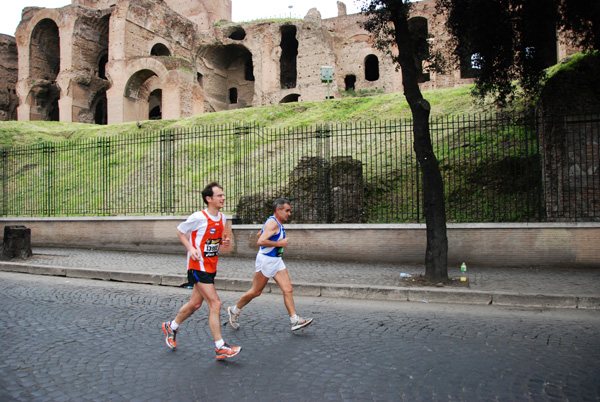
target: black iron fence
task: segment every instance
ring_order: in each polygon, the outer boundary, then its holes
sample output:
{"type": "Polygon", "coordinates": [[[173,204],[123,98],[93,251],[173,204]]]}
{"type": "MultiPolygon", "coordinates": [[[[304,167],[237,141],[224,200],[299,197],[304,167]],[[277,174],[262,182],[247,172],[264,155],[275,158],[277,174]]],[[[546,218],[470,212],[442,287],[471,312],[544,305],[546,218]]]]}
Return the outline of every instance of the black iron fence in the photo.
{"type": "MultiPolygon", "coordinates": [[[[271,213],[271,202],[280,195],[289,198],[294,206],[293,222],[423,222],[422,189],[419,169],[412,147],[412,121],[358,122],[272,130],[255,124],[199,127],[185,130],[136,134],[123,137],[106,137],[74,142],[60,142],[2,149],[0,170],[1,188],[0,216],[186,215],[203,207],[200,192],[206,183],[215,180],[223,184],[227,197],[225,212],[237,215],[246,223],[261,221],[271,213]]],[[[431,136],[444,180],[448,221],[458,222],[513,222],[559,220],[599,220],[600,209],[598,117],[563,118],[564,124],[543,122],[531,116],[478,116],[435,118],[430,121],[431,136]],[[570,128],[557,135],[557,125],[570,128]]]]}

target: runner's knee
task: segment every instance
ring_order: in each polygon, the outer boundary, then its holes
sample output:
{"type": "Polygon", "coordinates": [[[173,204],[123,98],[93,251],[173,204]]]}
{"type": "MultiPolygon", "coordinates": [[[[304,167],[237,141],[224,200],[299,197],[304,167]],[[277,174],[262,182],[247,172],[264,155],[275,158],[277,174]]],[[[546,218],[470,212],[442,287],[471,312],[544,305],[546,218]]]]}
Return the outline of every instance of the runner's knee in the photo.
{"type": "Polygon", "coordinates": [[[293,286],[290,284],[288,285],[281,286],[281,289],[284,294],[292,294],[293,290],[293,286]]]}
{"type": "Polygon", "coordinates": [[[254,298],[259,297],[262,293],[262,289],[251,289],[250,292],[249,291],[251,297],[254,298]]]}
{"type": "Polygon", "coordinates": [[[222,306],[222,302],[218,299],[213,301],[212,301],[210,306],[209,307],[211,310],[220,311],[222,306]]]}

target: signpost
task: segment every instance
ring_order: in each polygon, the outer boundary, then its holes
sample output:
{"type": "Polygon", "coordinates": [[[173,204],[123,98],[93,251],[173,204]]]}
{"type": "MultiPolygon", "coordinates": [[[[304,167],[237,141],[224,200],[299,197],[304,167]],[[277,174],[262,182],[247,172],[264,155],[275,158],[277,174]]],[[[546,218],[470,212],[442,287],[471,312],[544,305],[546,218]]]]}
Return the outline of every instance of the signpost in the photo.
{"type": "Polygon", "coordinates": [[[321,81],[323,82],[327,82],[327,99],[331,99],[330,94],[330,84],[333,80],[333,67],[329,66],[321,66],[321,81]]]}

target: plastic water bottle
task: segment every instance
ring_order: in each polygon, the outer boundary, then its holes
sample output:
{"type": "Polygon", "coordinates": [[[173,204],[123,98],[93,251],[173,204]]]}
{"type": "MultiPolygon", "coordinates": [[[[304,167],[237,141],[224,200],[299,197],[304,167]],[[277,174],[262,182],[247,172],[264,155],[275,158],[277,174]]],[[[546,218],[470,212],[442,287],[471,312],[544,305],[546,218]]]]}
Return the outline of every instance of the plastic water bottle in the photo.
{"type": "Polygon", "coordinates": [[[412,277],[412,275],[407,273],[402,273],[399,275],[403,278],[408,278],[412,277]]]}
{"type": "Polygon", "coordinates": [[[467,266],[465,262],[464,261],[461,265],[461,274],[464,276],[461,276],[460,280],[464,282],[467,281],[466,273],[467,269],[467,266]]]}

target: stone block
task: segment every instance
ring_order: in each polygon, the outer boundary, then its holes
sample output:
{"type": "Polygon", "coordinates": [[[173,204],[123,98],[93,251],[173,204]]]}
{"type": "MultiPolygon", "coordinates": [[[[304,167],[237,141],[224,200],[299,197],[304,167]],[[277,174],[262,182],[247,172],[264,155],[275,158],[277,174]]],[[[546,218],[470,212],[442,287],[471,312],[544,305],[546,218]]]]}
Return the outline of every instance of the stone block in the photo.
{"type": "Polygon", "coordinates": [[[590,296],[586,297],[578,297],[577,300],[578,298],[577,308],[582,309],[593,309],[600,310],[600,297],[597,297],[590,296]]]}
{"type": "Polygon", "coordinates": [[[103,271],[92,269],[70,268],[66,270],[66,277],[85,279],[108,280],[110,280],[111,272],[109,271],[103,271]]]}
{"type": "Polygon", "coordinates": [[[321,296],[336,298],[338,297],[356,299],[380,300],[397,301],[408,301],[408,290],[399,288],[389,287],[379,287],[339,285],[325,285],[321,287],[321,296]]]}
{"type": "Polygon", "coordinates": [[[424,288],[410,288],[408,292],[408,299],[413,302],[436,303],[476,304],[487,305],[492,303],[492,298],[491,294],[483,292],[457,290],[449,289],[437,289],[433,290],[424,288]]]}
{"type": "Polygon", "coordinates": [[[551,295],[519,294],[492,294],[492,304],[502,306],[516,306],[542,308],[577,308],[578,304],[577,297],[573,296],[551,295]]]}
{"type": "MultiPolygon", "coordinates": [[[[251,288],[252,282],[251,280],[229,278],[227,279],[215,279],[215,287],[217,290],[232,291],[245,292],[251,288]]],[[[268,293],[267,286],[264,291],[264,293],[268,293]]]]}
{"type": "Polygon", "coordinates": [[[300,283],[293,283],[293,294],[300,296],[306,296],[317,297],[321,296],[321,286],[317,285],[308,284],[300,283]]]}
{"type": "Polygon", "coordinates": [[[171,286],[180,287],[185,284],[187,284],[187,277],[183,275],[162,275],[161,283],[160,284],[164,286],[171,286]]]}
{"type": "Polygon", "coordinates": [[[39,275],[60,276],[66,276],[65,269],[66,268],[51,266],[34,265],[23,263],[0,262],[0,270],[10,272],[24,273],[31,274],[39,275]]]}
{"type": "Polygon", "coordinates": [[[31,243],[31,230],[24,226],[17,225],[13,226],[4,226],[4,233],[2,253],[2,259],[7,260],[16,258],[19,259],[26,259],[32,256],[31,243]]]}
{"type": "Polygon", "coordinates": [[[157,274],[149,274],[129,272],[111,272],[110,280],[123,282],[136,283],[158,285],[162,283],[161,275],[157,274]]]}

